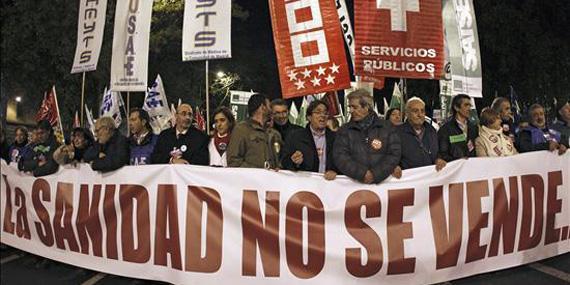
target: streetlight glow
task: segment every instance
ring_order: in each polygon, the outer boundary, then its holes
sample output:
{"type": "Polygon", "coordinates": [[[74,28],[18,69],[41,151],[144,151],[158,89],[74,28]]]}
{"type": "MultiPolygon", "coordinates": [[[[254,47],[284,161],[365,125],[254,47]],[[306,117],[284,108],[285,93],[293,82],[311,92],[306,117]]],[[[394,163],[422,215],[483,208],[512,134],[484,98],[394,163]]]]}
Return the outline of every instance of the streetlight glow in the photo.
{"type": "Polygon", "coordinates": [[[22,100],[21,96],[17,96],[15,99],[16,102],[20,103],[22,100]]]}
{"type": "Polygon", "coordinates": [[[225,75],[223,71],[218,71],[217,73],[217,77],[220,78],[224,77],[225,75]]]}

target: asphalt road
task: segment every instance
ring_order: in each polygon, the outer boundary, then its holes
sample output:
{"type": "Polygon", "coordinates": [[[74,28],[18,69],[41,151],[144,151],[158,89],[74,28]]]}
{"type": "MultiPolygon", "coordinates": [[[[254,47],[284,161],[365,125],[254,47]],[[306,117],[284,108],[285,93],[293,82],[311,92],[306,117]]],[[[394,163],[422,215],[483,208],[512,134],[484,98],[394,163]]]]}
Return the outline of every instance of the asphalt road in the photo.
{"type": "MultiPolygon", "coordinates": [[[[92,271],[53,261],[9,247],[3,247],[0,251],[0,284],[13,285],[55,284],[60,285],[75,284],[86,285],[116,285],[139,284],[168,284],[163,282],[152,281],[128,278],[92,271]]],[[[535,285],[539,284],[556,285],[570,284],[570,253],[531,264],[508,269],[474,276],[443,283],[440,285],[473,285],[477,284],[494,285],[535,285]]]]}

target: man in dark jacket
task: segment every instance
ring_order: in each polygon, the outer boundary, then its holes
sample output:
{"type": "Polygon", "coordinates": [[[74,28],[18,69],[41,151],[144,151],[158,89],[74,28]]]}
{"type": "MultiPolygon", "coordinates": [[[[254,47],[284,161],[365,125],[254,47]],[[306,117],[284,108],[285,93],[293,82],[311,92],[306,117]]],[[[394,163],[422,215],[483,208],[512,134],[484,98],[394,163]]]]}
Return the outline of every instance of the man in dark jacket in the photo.
{"type": "Polygon", "coordinates": [[[103,173],[113,171],[118,169],[129,163],[129,146],[126,138],[116,129],[115,122],[112,117],[102,117],[97,120],[95,126],[95,133],[97,137],[97,140],[84,156],[85,161],[91,164],[92,169],[103,173]]]}
{"type": "Polygon", "coordinates": [[[132,135],[129,137],[130,151],[130,165],[143,165],[152,163],[151,157],[158,138],[158,136],[153,133],[150,123],[150,118],[148,114],[145,110],[138,108],[133,108],[129,113],[129,129],[132,135]]]}
{"type": "Polygon", "coordinates": [[[436,165],[437,172],[446,166],[446,162],[438,157],[439,148],[438,143],[437,133],[433,126],[425,121],[425,104],[419,97],[411,97],[406,104],[406,122],[397,127],[402,146],[402,155],[400,165],[401,169],[415,168],[430,165],[436,165]]]}
{"type": "Polygon", "coordinates": [[[557,103],[556,110],[556,119],[551,126],[551,128],[561,133],[561,143],[565,145],[567,148],[570,147],[570,102],[566,99],[559,99],[557,103]]]}
{"type": "Polygon", "coordinates": [[[565,153],[567,149],[565,145],[560,143],[561,139],[561,133],[547,126],[545,117],[544,108],[538,104],[532,104],[529,109],[529,115],[530,121],[529,126],[522,129],[519,134],[518,141],[518,149],[520,153],[543,150],[556,151],[561,155],[565,153]]]}
{"type": "Polygon", "coordinates": [[[463,158],[472,157],[476,157],[475,144],[475,140],[478,136],[478,126],[469,121],[470,113],[472,104],[468,95],[463,94],[459,94],[454,96],[451,103],[451,111],[452,115],[444,125],[440,129],[438,133],[439,149],[439,157],[447,162],[463,158]]]}
{"type": "Polygon", "coordinates": [[[327,128],[328,110],[328,105],[325,101],[315,100],[309,104],[306,115],[309,122],[305,129],[298,129],[289,134],[285,142],[283,154],[283,166],[287,169],[296,171],[299,170],[323,173],[326,180],[332,180],[336,178],[336,172],[333,159],[332,152],[335,137],[335,133],[327,128]]]}
{"type": "Polygon", "coordinates": [[[182,164],[205,165],[209,165],[209,155],[208,146],[209,140],[208,136],[191,125],[193,112],[191,106],[187,104],[182,104],[177,108],[176,119],[176,126],[162,131],[158,138],[157,142],[151,157],[152,163],[157,164],[182,164]]]}
{"type": "Polygon", "coordinates": [[[372,96],[365,90],[359,89],[352,92],[348,95],[348,99],[351,115],[351,121],[341,127],[337,133],[333,149],[333,156],[335,165],[340,172],[352,178],[367,184],[380,183],[391,174],[399,163],[401,155],[401,146],[399,137],[391,125],[385,121],[380,120],[373,110],[373,103],[372,96]]]}
{"type": "Polygon", "coordinates": [[[279,132],[281,136],[282,140],[286,140],[287,136],[293,132],[293,131],[302,129],[302,127],[289,123],[289,111],[287,103],[282,99],[275,99],[270,103],[271,107],[273,122],[273,128],[279,132]]]}
{"type": "Polygon", "coordinates": [[[53,130],[51,125],[48,120],[43,120],[38,123],[36,132],[37,136],[37,142],[30,146],[30,151],[22,156],[18,164],[18,168],[20,171],[31,172],[37,177],[52,174],[58,171],[59,166],[52,157],[54,152],[59,146],[53,134],[53,130]]]}
{"type": "Polygon", "coordinates": [[[18,164],[19,161],[21,157],[25,151],[26,147],[28,144],[28,130],[24,127],[17,127],[15,133],[15,139],[12,145],[10,146],[9,151],[9,162],[14,162],[12,163],[18,164]]]}

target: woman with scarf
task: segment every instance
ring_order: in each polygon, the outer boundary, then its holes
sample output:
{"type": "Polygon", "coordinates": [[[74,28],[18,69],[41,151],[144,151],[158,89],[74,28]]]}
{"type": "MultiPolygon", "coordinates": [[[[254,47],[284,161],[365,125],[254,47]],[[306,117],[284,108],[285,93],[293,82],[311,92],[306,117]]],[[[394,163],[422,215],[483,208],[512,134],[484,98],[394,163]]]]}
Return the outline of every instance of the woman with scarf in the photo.
{"type": "Polygon", "coordinates": [[[223,167],[227,167],[227,152],[226,154],[227,146],[229,145],[231,133],[235,124],[235,119],[233,115],[230,110],[226,107],[221,107],[214,111],[214,132],[211,138],[208,146],[210,158],[210,165],[213,166],[223,167]]]}
{"type": "Polygon", "coordinates": [[[497,112],[490,108],[484,108],[480,117],[481,127],[479,130],[479,136],[475,141],[477,157],[497,157],[514,155],[518,153],[511,138],[503,132],[502,123],[500,116],[497,112]]]}

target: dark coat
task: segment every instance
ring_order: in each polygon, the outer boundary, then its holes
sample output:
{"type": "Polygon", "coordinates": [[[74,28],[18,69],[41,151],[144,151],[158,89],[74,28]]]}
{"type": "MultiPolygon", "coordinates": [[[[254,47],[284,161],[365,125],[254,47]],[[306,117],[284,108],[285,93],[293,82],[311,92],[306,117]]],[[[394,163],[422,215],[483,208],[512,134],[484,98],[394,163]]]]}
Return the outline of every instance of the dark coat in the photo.
{"type": "MultiPolygon", "coordinates": [[[[285,141],[282,160],[283,167],[287,169],[296,171],[298,170],[314,172],[319,172],[319,158],[313,136],[308,124],[307,127],[303,129],[298,129],[290,133],[288,137],[285,141]],[[300,151],[303,155],[303,161],[300,165],[296,165],[291,159],[291,155],[296,151],[300,151]]],[[[332,170],[336,171],[333,158],[333,146],[335,138],[335,133],[326,128],[325,130],[326,148],[326,170],[332,170]]]]}
{"type": "Polygon", "coordinates": [[[50,135],[48,139],[45,143],[38,143],[31,145],[29,150],[20,159],[18,165],[18,169],[22,171],[31,171],[35,177],[49,175],[55,173],[59,169],[59,165],[55,161],[53,158],[53,154],[59,146],[54,136],[50,135]],[[41,160],[45,160],[45,164],[39,167],[39,161],[43,161],[41,160]]]}
{"type": "Polygon", "coordinates": [[[401,145],[399,136],[393,127],[386,121],[378,119],[375,114],[368,115],[373,117],[372,123],[368,128],[362,129],[356,122],[350,122],[342,126],[337,133],[333,149],[333,156],[335,165],[340,172],[350,177],[359,181],[363,181],[365,174],[369,169],[373,174],[374,178],[373,183],[379,183],[388,177],[399,163],[401,155],[401,145]]]}
{"type": "Polygon", "coordinates": [[[564,144],[566,147],[570,147],[570,124],[568,124],[558,119],[555,121],[550,125],[552,129],[553,129],[561,133],[561,139],[560,143],[564,144]]]}
{"type": "Polygon", "coordinates": [[[115,132],[111,137],[107,143],[103,144],[96,142],[88,149],[84,156],[84,162],[91,162],[91,168],[96,171],[105,172],[113,171],[129,164],[129,145],[126,138],[117,131],[116,129],[115,132]],[[105,158],[99,158],[99,153],[105,153],[105,158]]]}
{"type": "Polygon", "coordinates": [[[543,130],[536,127],[531,124],[527,127],[520,130],[517,140],[517,146],[520,153],[544,150],[549,150],[550,141],[545,138],[543,134],[557,134],[557,136],[553,136],[551,137],[559,143],[561,139],[561,134],[557,131],[546,126],[543,130]],[[533,143],[533,132],[536,137],[533,143]]]}
{"type": "Polygon", "coordinates": [[[297,125],[293,124],[291,124],[288,120],[286,124],[282,126],[276,123],[273,124],[273,128],[279,132],[283,141],[286,141],[287,136],[288,136],[292,133],[297,130],[302,130],[303,128],[297,125]]]}
{"type": "Polygon", "coordinates": [[[452,117],[438,130],[439,152],[438,157],[448,162],[467,157],[476,157],[475,140],[478,136],[478,126],[468,121],[468,133],[466,138],[464,137],[463,132],[455,118],[452,117]],[[473,148],[469,151],[469,142],[473,148]]]}
{"type": "Polygon", "coordinates": [[[400,137],[402,148],[402,155],[400,163],[401,168],[404,169],[415,168],[435,164],[435,160],[437,159],[439,150],[437,132],[429,123],[424,122],[424,131],[423,138],[420,140],[417,136],[413,128],[408,121],[396,128],[400,137]]]}
{"type": "Polygon", "coordinates": [[[206,134],[191,126],[186,133],[177,138],[176,133],[176,128],[174,127],[162,131],[159,136],[151,156],[151,160],[153,164],[166,164],[170,162],[171,156],[171,152],[175,149],[181,150],[186,149],[182,153],[182,159],[186,160],[189,164],[198,165],[209,165],[209,149],[208,151],[209,138],[206,134]]]}

